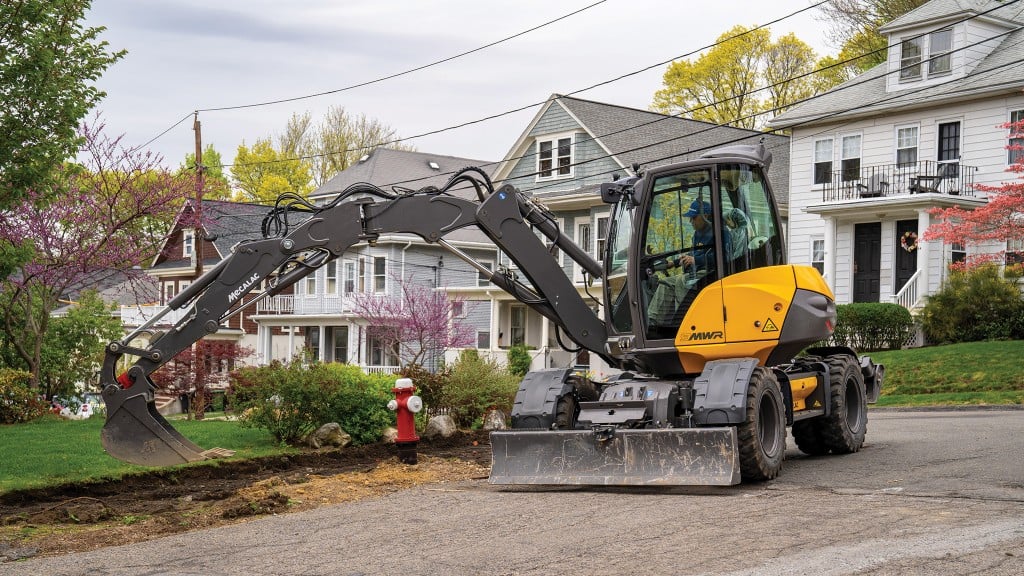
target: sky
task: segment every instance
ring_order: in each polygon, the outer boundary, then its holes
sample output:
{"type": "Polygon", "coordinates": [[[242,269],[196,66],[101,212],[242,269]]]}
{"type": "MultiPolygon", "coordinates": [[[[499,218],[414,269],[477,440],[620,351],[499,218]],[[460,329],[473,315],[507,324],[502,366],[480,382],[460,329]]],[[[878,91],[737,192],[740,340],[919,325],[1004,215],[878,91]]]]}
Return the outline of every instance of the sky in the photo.
{"type": "MultiPolygon", "coordinates": [[[[195,147],[191,113],[198,109],[204,147],[211,143],[229,164],[240,144],[281,134],[290,116],[307,112],[318,122],[331,106],[341,106],[351,115],[366,115],[394,128],[404,138],[444,130],[405,141],[419,151],[489,161],[502,160],[547,98],[554,93],[647,110],[669,63],[704,47],[735,25],[762,25],[812,5],[817,0],[724,0],[720,2],[693,2],[678,0],[574,0],[570,1],[392,0],[94,0],[85,24],[108,28],[101,36],[113,50],[127,49],[128,54],[108,69],[96,84],[108,94],[97,108],[110,136],[123,135],[125,145],[139,146],[168,131],[145,147],[162,155],[166,166],[176,168],[195,147]],[[514,35],[520,36],[434,66],[347,90],[340,89],[394,75],[491,44],[514,35]],[[333,94],[275,104],[228,110],[203,110],[295,98],[329,91],[333,94]],[[525,31],[578,11],[573,15],[521,35],[525,31]],[[473,121],[468,127],[442,130],[473,121]],[[631,76],[589,89],[624,75],[631,76]]],[[[838,52],[829,42],[820,10],[811,9],[770,26],[773,39],[792,32],[822,56],[838,52]]]]}

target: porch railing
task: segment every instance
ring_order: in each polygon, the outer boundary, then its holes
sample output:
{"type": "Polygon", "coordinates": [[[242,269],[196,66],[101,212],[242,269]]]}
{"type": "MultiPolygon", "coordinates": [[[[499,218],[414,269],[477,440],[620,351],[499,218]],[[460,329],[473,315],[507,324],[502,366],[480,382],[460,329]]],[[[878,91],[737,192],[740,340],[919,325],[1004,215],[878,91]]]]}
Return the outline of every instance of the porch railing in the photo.
{"type": "Polygon", "coordinates": [[[922,193],[933,193],[949,195],[974,196],[974,175],[978,168],[953,162],[922,161],[917,163],[876,165],[864,167],[856,166],[823,174],[825,181],[814,184],[821,187],[824,202],[900,196],[922,193]]]}
{"type": "Polygon", "coordinates": [[[334,295],[317,295],[313,297],[286,295],[279,295],[260,300],[257,304],[257,314],[338,314],[351,311],[350,302],[340,296],[334,295]]]}
{"type": "Polygon", "coordinates": [[[919,299],[919,280],[922,272],[918,269],[897,293],[893,297],[893,302],[900,305],[909,310],[913,310],[917,306],[919,299]]]}
{"type": "MultiPolygon", "coordinates": [[[[136,305],[134,306],[121,306],[120,312],[122,324],[129,327],[139,327],[164,310],[166,306],[158,305],[136,305]]],[[[159,320],[158,326],[165,326],[177,324],[186,314],[190,313],[191,309],[187,307],[181,309],[171,310],[159,320]]]]}

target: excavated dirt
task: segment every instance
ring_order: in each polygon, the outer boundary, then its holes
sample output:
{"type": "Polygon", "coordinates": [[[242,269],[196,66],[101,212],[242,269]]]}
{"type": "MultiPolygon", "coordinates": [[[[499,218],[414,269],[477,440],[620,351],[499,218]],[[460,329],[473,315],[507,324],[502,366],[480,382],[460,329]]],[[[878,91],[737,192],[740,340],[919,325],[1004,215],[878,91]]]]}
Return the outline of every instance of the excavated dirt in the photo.
{"type": "Polygon", "coordinates": [[[0,496],[0,562],[39,555],[55,555],[141,541],[175,533],[229,524],[264,515],[307,510],[320,506],[379,496],[420,484],[454,482],[488,477],[490,462],[490,447],[486,433],[474,431],[439,440],[421,440],[417,448],[418,462],[415,466],[400,464],[394,445],[375,445],[215,464],[157,471],[102,483],[74,484],[44,489],[15,492],[0,496]]]}

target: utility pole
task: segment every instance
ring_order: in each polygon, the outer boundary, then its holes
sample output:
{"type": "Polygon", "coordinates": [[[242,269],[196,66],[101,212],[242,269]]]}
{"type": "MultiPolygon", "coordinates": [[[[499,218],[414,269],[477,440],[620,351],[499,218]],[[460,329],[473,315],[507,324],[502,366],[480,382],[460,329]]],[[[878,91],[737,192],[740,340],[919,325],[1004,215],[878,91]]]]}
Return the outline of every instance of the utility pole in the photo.
{"type": "Polygon", "coordinates": [[[195,267],[195,276],[197,280],[203,274],[202,251],[202,207],[203,183],[205,167],[202,162],[202,149],[201,124],[198,118],[198,110],[194,114],[195,150],[196,177],[195,182],[195,201],[194,210],[195,226],[193,243],[196,260],[195,267]]]}

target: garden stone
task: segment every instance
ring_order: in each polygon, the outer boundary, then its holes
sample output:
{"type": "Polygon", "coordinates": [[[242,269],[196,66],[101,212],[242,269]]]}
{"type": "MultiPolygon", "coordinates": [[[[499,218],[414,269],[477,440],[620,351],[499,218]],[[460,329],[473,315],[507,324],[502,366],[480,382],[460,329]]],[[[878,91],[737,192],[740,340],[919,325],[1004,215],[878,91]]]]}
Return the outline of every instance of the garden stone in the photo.
{"type": "Polygon", "coordinates": [[[345,447],[352,443],[351,436],[342,430],[339,424],[335,423],[329,423],[322,426],[309,436],[308,442],[310,446],[317,449],[326,446],[345,447]]]}
{"type": "Polygon", "coordinates": [[[387,427],[382,431],[382,436],[384,443],[392,444],[395,443],[398,435],[398,430],[394,427],[387,427]]]}
{"type": "Polygon", "coordinates": [[[424,432],[424,437],[429,439],[434,438],[449,438],[457,432],[457,428],[455,423],[451,416],[447,415],[440,415],[431,417],[424,432]]]}
{"type": "Polygon", "coordinates": [[[483,425],[483,431],[505,430],[507,428],[506,423],[506,415],[502,410],[494,409],[485,414],[483,425]]]}

